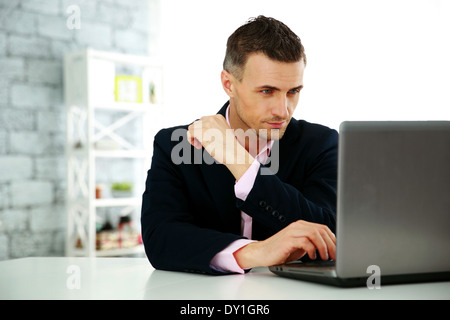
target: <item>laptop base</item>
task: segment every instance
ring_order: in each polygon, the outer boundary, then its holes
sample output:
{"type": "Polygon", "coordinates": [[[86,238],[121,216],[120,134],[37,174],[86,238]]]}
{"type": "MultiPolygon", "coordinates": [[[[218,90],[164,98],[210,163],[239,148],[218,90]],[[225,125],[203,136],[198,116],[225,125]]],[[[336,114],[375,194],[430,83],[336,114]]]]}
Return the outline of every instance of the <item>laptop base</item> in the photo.
{"type": "MultiPolygon", "coordinates": [[[[341,287],[358,287],[372,285],[369,279],[369,284],[367,283],[370,276],[368,273],[367,277],[347,278],[340,278],[335,275],[323,275],[318,272],[314,274],[311,272],[303,272],[292,270],[286,270],[289,265],[282,265],[278,266],[272,266],[268,269],[273,273],[282,277],[300,280],[341,287]]],[[[437,272],[435,273],[405,274],[381,276],[380,279],[380,286],[386,285],[406,283],[434,282],[439,281],[450,281],[450,272],[437,272]]]]}

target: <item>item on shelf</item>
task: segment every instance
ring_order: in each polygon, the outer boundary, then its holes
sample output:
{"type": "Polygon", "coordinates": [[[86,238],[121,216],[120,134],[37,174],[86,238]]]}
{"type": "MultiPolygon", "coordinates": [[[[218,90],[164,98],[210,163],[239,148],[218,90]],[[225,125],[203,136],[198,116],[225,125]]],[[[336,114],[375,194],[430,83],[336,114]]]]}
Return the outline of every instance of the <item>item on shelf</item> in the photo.
{"type": "Polygon", "coordinates": [[[121,102],[128,102],[141,103],[143,102],[142,91],[142,79],[136,76],[122,75],[117,75],[115,78],[115,97],[116,101],[121,102]]]}
{"type": "Polygon", "coordinates": [[[114,229],[114,228],[108,218],[107,218],[106,222],[105,222],[100,230],[100,232],[107,231],[113,231],[114,229]]]}
{"type": "Polygon", "coordinates": [[[103,225],[103,220],[100,216],[96,215],[96,220],[95,218],[96,226],[96,232],[98,232],[102,229],[103,225]]]}
{"type": "Polygon", "coordinates": [[[95,189],[96,195],[96,199],[101,199],[102,197],[102,192],[104,188],[104,185],[102,184],[97,184],[95,189]]]}
{"type": "MultiPolygon", "coordinates": [[[[114,234],[115,231],[111,223],[107,217],[105,224],[104,222],[99,229],[98,225],[97,227],[96,225],[96,249],[99,250],[105,250],[113,248],[111,243],[114,243],[114,237],[118,238],[114,234]]],[[[76,247],[81,249],[84,245],[81,240],[82,239],[78,238],[76,247]]],[[[96,224],[101,224],[101,218],[97,217],[96,218],[96,224]]]]}
{"type": "Polygon", "coordinates": [[[96,234],[96,249],[99,250],[106,250],[115,249],[117,248],[118,236],[117,232],[113,227],[111,223],[108,218],[101,228],[96,234]]]}
{"type": "Polygon", "coordinates": [[[121,216],[118,227],[119,237],[119,248],[128,248],[136,246],[143,243],[140,235],[134,227],[130,215],[121,216]]]}
{"type": "Polygon", "coordinates": [[[118,246],[119,240],[119,235],[117,231],[101,231],[96,234],[96,249],[99,250],[110,250],[119,248],[119,244],[118,246]]]}
{"type": "Polygon", "coordinates": [[[113,196],[113,197],[118,198],[130,197],[132,196],[132,192],[133,186],[131,183],[127,182],[116,182],[111,185],[111,192],[113,196]]]}
{"type": "Polygon", "coordinates": [[[124,215],[126,216],[121,216],[119,222],[118,226],[118,230],[125,231],[126,231],[132,230],[132,224],[131,217],[128,215],[124,215]]]}
{"type": "Polygon", "coordinates": [[[152,82],[151,81],[149,90],[150,94],[149,98],[150,102],[154,104],[157,103],[155,88],[155,84],[152,82]]]}
{"type": "Polygon", "coordinates": [[[96,150],[119,150],[121,149],[121,145],[116,141],[112,139],[103,139],[96,142],[95,141],[95,146],[96,150]]]}
{"type": "Polygon", "coordinates": [[[130,216],[121,216],[117,229],[113,229],[112,225],[107,222],[104,226],[96,235],[96,250],[108,250],[117,249],[132,248],[142,244],[142,239],[140,234],[133,226],[130,216]]]}

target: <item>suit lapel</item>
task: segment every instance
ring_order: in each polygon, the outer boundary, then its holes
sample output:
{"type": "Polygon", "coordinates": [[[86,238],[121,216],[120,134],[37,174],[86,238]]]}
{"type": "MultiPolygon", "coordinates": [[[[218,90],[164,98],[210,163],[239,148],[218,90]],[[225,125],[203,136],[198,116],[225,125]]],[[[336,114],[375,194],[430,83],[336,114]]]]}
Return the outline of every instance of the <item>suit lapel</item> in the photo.
{"type": "MultiPolygon", "coordinates": [[[[234,191],[235,179],[231,172],[225,167],[227,166],[217,163],[203,148],[200,150],[195,150],[195,152],[201,152],[202,162],[200,165],[200,169],[206,186],[215,205],[217,211],[226,223],[236,229],[235,233],[239,234],[240,230],[240,216],[239,211],[236,207],[236,199],[234,191]]],[[[225,113],[229,104],[228,102],[219,110],[218,114],[222,114],[225,118],[225,113]]]]}
{"type": "MultiPolygon", "coordinates": [[[[200,167],[203,177],[205,183],[216,210],[222,218],[222,220],[228,227],[227,229],[231,228],[235,233],[239,234],[240,230],[240,216],[239,211],[236,207],[236,199],[234,191],[235,179],[231,173],[224,165],[216,163],[210,164],[202,163],[200,167]]],[[[211,157],[209,154],[205,153],[203,157],[211,157]]]]}

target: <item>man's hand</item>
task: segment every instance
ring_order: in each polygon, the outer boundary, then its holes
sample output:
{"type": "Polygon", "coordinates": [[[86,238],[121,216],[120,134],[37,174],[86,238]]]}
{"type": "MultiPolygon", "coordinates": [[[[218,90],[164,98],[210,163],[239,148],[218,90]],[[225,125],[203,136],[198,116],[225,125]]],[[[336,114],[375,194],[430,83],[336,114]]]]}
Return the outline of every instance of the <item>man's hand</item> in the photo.
{"type": "Polygon", "coordinates": [[[221,115],[217,114],[218,115],[205,116],[191,124],[188,128],[187,136],[188,140],[195,148],[200,149],[202,147],[217,161],[225,165],[231,172],[238,181],[242,176],[254,160],[254,159],[247,151],[236,139],[233,131],[229,126],[225,118],[221,115]]]}
{"type": "Polygon", "coordinates": [[[243,247],[234,253],[235,258],[238,264],[244,269],[262,266],[268,266],[275,265],[297,260],[304,256],[307,253],[311,259],[316,259],[316,250],[318,251],[321,259],[326,260],[330,258],[335,260],[336,250],[336,240],[335,236],[327,226],[300,220],[298,220],[264,241],[259,241],[251,243],[243,247]]]}

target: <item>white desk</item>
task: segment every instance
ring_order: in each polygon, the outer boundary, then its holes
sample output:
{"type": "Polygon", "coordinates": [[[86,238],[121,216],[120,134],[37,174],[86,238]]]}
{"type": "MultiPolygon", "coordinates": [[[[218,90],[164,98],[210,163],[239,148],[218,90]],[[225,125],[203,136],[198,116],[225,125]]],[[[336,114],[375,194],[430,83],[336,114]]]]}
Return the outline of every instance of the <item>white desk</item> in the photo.
{"type": "Polygon", "coordinates": [[[0,299],[160,299],[183,300],[273,300],[328,299],[450,299],[450,282],[424,283],[381,286],[379,290],[363,288],[339,288],[284,278],[274,275],[266,268],[256,268],[246,275],[215,276],[154,270],[146,258],[63,258],[25,258],[0,262],[0,299]]]}

